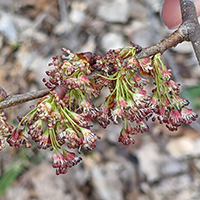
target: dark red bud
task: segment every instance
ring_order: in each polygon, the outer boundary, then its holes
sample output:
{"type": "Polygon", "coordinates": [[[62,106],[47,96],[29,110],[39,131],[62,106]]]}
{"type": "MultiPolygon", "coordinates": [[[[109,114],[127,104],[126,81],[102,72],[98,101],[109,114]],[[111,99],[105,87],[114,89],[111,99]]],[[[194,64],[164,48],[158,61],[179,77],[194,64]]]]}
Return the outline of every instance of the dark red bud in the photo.
{"type": "Polygon", "coordinates": [[[130,44],[131,46],[136,48],[136,53],[138,53],[142,51],[142,47],[141,46],[136,44],[131,41],[130,44]]]}
{"type": "Polygon", "coordinates": [[[79,58],[84,59],[86,59],[89,64],[91,65],[95,64],[95,62],[94,55],[90,52],[86,52],[82,53],[78,53],[76,54],[79,58]]]}
{"type": "Polygon", "coordinates": [[[60,99],[63,99],[65,96],[67,92],[67,88],[61,85],[56,86],[54,89],[53,89],[60,99]]]}

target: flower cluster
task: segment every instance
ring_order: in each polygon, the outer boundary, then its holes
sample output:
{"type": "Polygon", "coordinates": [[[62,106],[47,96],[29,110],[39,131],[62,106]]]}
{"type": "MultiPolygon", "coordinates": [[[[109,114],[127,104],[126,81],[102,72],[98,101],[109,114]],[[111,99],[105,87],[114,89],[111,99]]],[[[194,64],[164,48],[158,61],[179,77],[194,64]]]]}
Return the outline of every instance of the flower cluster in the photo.
{"type": "Polygon", "coordinates": [[[53,167],[56,168],[56,174],[65,173],[67,172],[67,168],[71,167],[77,164],[81,159],[80,157],[76,157],[74,152],[71,152],[70,149],[78,149],[79,152],[82,146],[83,147],[88,150],[94,149],[96,146],[95,141],[100,138],[94,134],[90,129],[91,123],[91,119],[80,114],[74,112],[68,109],[67,102],[64,98],[68,90],[64,86],[58,85],[47,95],[38,102],[37,106],[21,119],[18,126],[13,133],[9,137],[7,141],[9,142],[11,146],[19,147],[24,144],[29,148],[29,137],[36,142],[39,149],[48,149],[53,150],[53,154],[52,158],[53,162],[53,167]],[[63,147],[65,143],[66,147],[63,147]]]}
{"type": "Polygon", "coordinates": [[[136,60],[135,55],[136,49],[132,47],[108,52],[106,58],[104,60],[104,66],[112,66],[113,70],[106,76],[102,76],[108,83],[111,92],[99,109],[99,114],[97,118],[100,124],[105,128],[112,121],[116,124],[118,124],[118,118],[121,118],[123,122],[123,127],[120,133],[119,141],[126,145],[134,142],[130,136],[131,135],[136,134],[140,132],[144,132],[149,130],[148,126],[145,121],[151,114],[151,110],[148,105],[149,100],[150,98],[144,88],[148,83],[148,79],[142,78],[138,73],[139,66],[146,73],[151,69],[150,64],[152,59],[148,59],[136,60]],[[105,64],[105,60],[108,61],[105,64]]]}
{"type": "Polygon", "coordinates": [[[93,96],[97,97],[101,90],[102,86],[97,83],[93,80],[89,80],[86,76],[90,74],[92,69],[91,65],[94,63],[93,56],[90,52],[75,54],[71,53],[69,50],[63,49],[64,53],[61,55],[62,63],[57,56],[53,57],[52,63],[48,64],[54,68],[45,72],[49,76],[49,80],[43,79],[46,86],[51,89],[50,93],[38,101],[37,106],[33,108],[30,112],[23,117],[19,119],[20,122],[18,126],[7,139],[7,142],[12,146],[21,147],[24,143],[26,147],[30,147],[31,145],[29,141],[31,139],[37,143],[38,148],[43,149],[48,149],[53,150],[53,154],[52,158],[53,162],[53,167],[56,168],[56,174],[65,173],[67,172],[67,168],[74,166],[81,160],[81,157],[76,156],[76,152],[69,150],[72,149],[77,149],[79,154],[82,147],[88,150],[94,149],[96,146],[96,142],[100,137],[96,136],[90,129],[92,125],[92,121],[97,117],[98,109],[89,100],[93,96]]]}
{"type": "Polygon", "coordinates": [[[50,90],[49,94],[40,99],[35,107],[27,114],[23,118],[19,118],[19,126],[11,132],[11,128],[5,123],[5,117],[2,113],[0,116],[0,151],[4,145],[4,137],[7,136],[7,141],[11,146],[20,147],[24,144],[27,148],[31,146],[30,139],[36,142],[39,149],[49,149],[53,151],[52,159],[54,168],[56,168],[56,174],[62,174],[66,173],[68,169],[81,161],[81,157],[77,156],[83,146],[86,150],[93,150],[96,146],[96,141],[101,138],[95,135],[91,130],[92,122],[96,119],[102,127],[106,128],[109,123],[118,124],[120,119],[123,125],[118,140],[126,146],[134,142],[132,135],[149,131],[147,120],[152,117],[153,121],[157,120],[161,123],[164,123],[169,130],[174,131],[183,123],[188,124],[197,118],[197,114],[185,107],[190,103],[179,96],[180,90],[180,85],[176,84],[171,78],[171,71],[163,64],[159,53],[151,58],[147,58],[137,59],[135,56],[137,49],[131,46],[108,51],[106,56],[95,56],[89,52],[74,54],[64,48],[60,62],[58,57],[54,57],[50,65],[53,69],[46,71],[49,79],[42,79],[50,90]],[[108,87],[110,92],[103,103],[99,106],[95,106],[91,101],[92,97],[97,98],[101,92],[103,87],[108,87]],[[146,87],[149,83],[149,79],[145,78],[147,76],[151,78],[155,81],[155,87],[150,95],[146,87]],[[91,78],[92,72],[97,74],[91,78]]]}
{"type": "Polygon", "coordinates": [[[90,74],[92,69],[90,65],[94,62],[93,55],[91,52],[82,53],[78,54],[74,54],[68,50],[64,48],[62,49],[64,53],[59,57],[63,60],[60,62],[58,57],[56,56],[53,57],[53,61],[49,64],[49,66],[53,66],[53,69],[51,70],[46,71],[46,73],[50,78],[49,80],[43,79],[43,80],[48,88],[52,88],[55,86],[60,85],[64,85],[67,89],[75,91],[81,90],[83,93],[83,91],[88,94],[92,94],[95,93],[93,86],[90,82],[90,81],[86,76],[90,74]]]}
{"type": "Polygon", "coordinates": [[[123,126],[118,140],[124,144],[134,143],[133,139],[130,136],[136,133],[149,131],[149,128],[146,122],[151,116],[153,121],[157,120],[161,123],[165,123],[167,128],[172,131],[175,131],[182,123],[189,124],[197,118],[197,114],[190,109],[185,107],[190,103],[179,96],[180,90],[180,86],[171,79],[171,71],[163,64],[159,54],[155,55],[152,59],[150,58],[137,59],[135,56],[136,49],[131,47],[115,50],[110,50],[104,58],[97,57],[95,67],[100,68],[99,66],[103,65],[102,69],[106,72],[106,76],[98,75],[103,78],[110,89],[110,94],[105,100],[99,108],[99,114],[97,118],[102,127],[106,128],[108,124],[112,121],[116,124],[118,124],[118,117],[123,121],[123,126]],[[149,95],[145,87],[149,82],[149,80],[142,77],[141,75],[149,76],[155,80],[156,88],[153,89],[153,95],[149,95]]]}
{"type": "Polygon", "coordinates": [[[197,114],[192,111],[192,110],[185,107],[189,104],[189,102],[179,96],[180,92],[180,85],[176,84],[172,79],[171,81],[171,71],[163,64],[159,54],[158,54],[154,56],[154,57],[152,65],[153,67],[153,74],[156,85],[156,88],[153,89],[153,95],[151,101],[151,105],[152,109],[155,114],[153,118],[151,119],[155,120],[157,118],[160,123],[165,123],[167,128],[171,131],[175,131],[182,124],[180,123],[188,124],[195,120],[198,116],[197,114]]]}
{"type": "Polygon", "coordinates": [[[5,113],[3,112],[1,113],[0,114],[0,152],[5,146],[5,138],[7,138],[10,134],[12,131],[13,127],[8,125],[6,122],[6,120],[5,113]]]}

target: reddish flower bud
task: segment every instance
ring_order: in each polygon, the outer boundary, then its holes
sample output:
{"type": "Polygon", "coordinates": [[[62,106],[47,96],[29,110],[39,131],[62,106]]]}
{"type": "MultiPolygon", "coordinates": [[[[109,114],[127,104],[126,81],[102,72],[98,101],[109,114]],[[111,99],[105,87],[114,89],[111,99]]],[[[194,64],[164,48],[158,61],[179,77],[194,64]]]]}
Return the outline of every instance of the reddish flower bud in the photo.
{"type": "Polygon", "coordinates": [[[91,65],[95,64],[95,62],[94,55],[90,52],[83,52],[85,53],[80,53],[76,54],[79,58],[84,59],[86,59],[89,64],[91,65]]]}
{"type": "Polygon", "coordinates": [[[58,99],[63,99],[65,96],[68,90],[66,89],[67,88],[61,85],[59,85],[55,87],[52,91],[55,91],[57,96],[60,98],[58,99]]]}

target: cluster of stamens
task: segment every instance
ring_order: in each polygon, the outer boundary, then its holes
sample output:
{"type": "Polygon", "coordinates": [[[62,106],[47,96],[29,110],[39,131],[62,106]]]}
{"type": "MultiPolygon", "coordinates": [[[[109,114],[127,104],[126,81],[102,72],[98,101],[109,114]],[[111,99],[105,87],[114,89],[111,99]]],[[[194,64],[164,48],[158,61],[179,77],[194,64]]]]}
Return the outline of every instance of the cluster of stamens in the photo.
{"type": "Polygon", "coordinates": [[[154,114],[153,121],[157,118],[160,123],[165,123],[167,128],[171,131],[175,131],[182,123],[187,124],[188,124],[195,120],[199,116],[190,109],[186,108],[186,107],[189,103],[188,101],[180,97],[180,85],[175,83],[171,78],[171,72],[162,62],[159,54],[154,56],[153,63],[152,62],[153,68],[153,74],[156,85],[156,88],[153,89],[153,95],[151,99],[151,104],[154,114]]]}
{"type": "Polygon", "coordinates": [[[5,149],[5,138],[7,138],[10,134],[12,131],[13,127],[8,125],[6,122],[7,118],[6,120],[5,114],[6,113],[2,112],[0,114],[0,152],[4,147],[5,149]]]}

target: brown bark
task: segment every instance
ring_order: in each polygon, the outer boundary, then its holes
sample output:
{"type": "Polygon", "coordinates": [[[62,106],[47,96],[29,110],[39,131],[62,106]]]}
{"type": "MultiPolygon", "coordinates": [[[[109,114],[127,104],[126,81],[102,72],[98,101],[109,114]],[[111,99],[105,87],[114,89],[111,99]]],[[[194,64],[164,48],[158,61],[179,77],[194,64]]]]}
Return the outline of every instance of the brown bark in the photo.
{"type": "Polygon", "coordinates": [[[197,59],[200,66],[200,25],[199,25],[196,11],[194,3],[194,1],[190,0],[180,0],[181,9],[182,17],[182,23],[180,27],[185,31],[184,36],[185,34],[186,39],[192,43],[197,59]]]}

